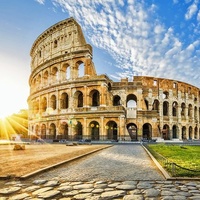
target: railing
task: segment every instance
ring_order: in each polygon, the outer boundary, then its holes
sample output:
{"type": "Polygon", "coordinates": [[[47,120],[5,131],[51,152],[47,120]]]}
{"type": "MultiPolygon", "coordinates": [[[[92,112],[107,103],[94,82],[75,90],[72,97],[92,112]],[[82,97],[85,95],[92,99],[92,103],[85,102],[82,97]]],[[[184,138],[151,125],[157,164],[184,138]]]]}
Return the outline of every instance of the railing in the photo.
{"type": "Polygon", "coordinates": [[[170,161],[168,158],[166,158],[153,150],[146,144],[143,144],[145,147],[155,158],[161,165],[163,167],[169,172],[172,177],[195,177],[200,176],[200,170],[197,170],[197,166],[192,163],[190,164],[191,168],[191,169],[186,168],[175,163],[170,161]]]}

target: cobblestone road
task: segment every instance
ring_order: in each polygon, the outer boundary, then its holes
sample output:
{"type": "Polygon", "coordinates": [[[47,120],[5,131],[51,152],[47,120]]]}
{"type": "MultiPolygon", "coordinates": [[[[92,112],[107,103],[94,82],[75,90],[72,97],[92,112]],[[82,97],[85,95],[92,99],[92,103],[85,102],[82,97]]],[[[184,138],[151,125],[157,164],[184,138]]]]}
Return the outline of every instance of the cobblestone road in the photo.
{"type": "Polygon", "coordinates": [[[37,176],[37,178],[44,179],[50,179],[56,177],[64,178],[68,181],[96,181],[100,180],[106,181],[115,180],[113,181],[136,180],[164,180],[164,178],[153,162],[149,157],[142,147],[138,144],[127,144],[125,145],[116,145],[112,147],[86,157],[78,161],[63,166],[37,176]]]}
{"type": "Polygon", "coordinates": [[[80,160],[67,165],[65,165],[54,170],[24,181],[0,181],[0,200],[81,200],[146,200],[200,200],[200,181],[175,181],[165,180],[149,157],[140,145],[117,145],[97,153],[86,157],[80,160]]]}

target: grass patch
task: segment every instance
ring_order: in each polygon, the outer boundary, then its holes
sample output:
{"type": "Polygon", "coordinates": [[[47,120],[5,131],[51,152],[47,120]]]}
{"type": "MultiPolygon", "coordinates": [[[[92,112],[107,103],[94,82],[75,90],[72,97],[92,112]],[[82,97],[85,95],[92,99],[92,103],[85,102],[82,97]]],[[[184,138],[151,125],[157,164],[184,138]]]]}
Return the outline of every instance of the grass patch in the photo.
{"type": "Polygon", "coordinates": [[[163,167],[173,176],[188,177],[200,177],[200,146],[189,146],[185,145],[161,144],[149,144],[148,147],[149,150],[163,167]],[[174,169],[170,163],[174,163],[177,165],[174,169]],[[162,156],[167,159],[165,161],[162,157],[162,156]],[[188,169],[190,170],[185,170],[188,169]]]}

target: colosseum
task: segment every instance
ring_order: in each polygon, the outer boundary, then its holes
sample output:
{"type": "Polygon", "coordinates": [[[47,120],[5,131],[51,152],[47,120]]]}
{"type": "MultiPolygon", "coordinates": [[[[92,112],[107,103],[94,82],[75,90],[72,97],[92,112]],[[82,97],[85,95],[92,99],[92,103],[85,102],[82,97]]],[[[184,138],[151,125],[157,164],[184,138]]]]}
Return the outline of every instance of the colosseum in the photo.
{"type": "Polygon", "coordinates": [[[93,61],[93,54],[91,45],[87,44],[81,28],[74,18],[70,18],[59,22],[47,29],[37,38],[33,44],[30,52],[31,60],[31,72],[29,80],[30,90],[30,94],[28,98],[29,112],[29,135],[49,140],[76,140],[85,139],[103,141],[139,141],[142,139],[157,139],[157,141],[163,141],[168,140],[172,141],[193,140],[200,138],[200,131],[199,127],[200,115],[200,89],[187,83],[176,80],[155,77],[141,76],[134,76],[131,80],[124,78],[118,82],[114,82],[105,74],[97,75],[93,61]]]}

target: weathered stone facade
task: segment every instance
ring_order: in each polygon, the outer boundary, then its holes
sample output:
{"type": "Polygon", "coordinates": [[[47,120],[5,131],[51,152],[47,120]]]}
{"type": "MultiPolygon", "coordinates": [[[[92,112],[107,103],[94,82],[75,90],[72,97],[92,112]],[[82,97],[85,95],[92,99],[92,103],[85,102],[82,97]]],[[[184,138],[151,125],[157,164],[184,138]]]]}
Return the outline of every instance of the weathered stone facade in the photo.
{"type": "Polygon", "coordinates": [[[73,18],[69,18],[58,23],[50,27],[37,38],[33,45],[30,53],[31,57],[31,73],[29,81],[30,87],[30,95],[28,99],[29,111],[29,135],[35,135],[44,139],[70,139],[115,140],[139,140],[142,138],[155,138],[163,140],[199,139],[200,131],[199,127],[200,113],[200,89],[191,85],[180,81],[152,77],[136,76],[130,82],[126,77],[119,82],[115,82],[105,75],[97,75],[92,59],[92,47],[86,42],[80,26],[73,18]]]}

